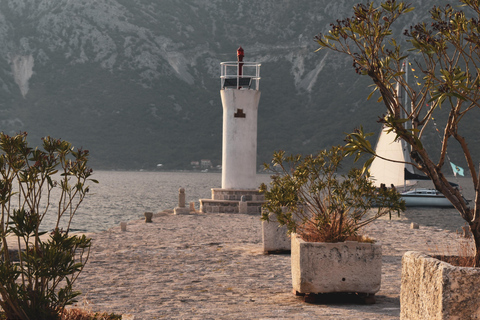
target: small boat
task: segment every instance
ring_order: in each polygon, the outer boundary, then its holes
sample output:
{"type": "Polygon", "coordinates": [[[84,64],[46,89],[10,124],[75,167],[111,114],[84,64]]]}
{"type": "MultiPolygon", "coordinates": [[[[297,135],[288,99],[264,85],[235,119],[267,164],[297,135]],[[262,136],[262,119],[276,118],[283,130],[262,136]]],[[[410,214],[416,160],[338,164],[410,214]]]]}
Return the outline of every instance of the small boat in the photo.
{"type": "Polygon", "coordinates": [[[401,193],[402,199],[404,199],[407,207],[453,207],[450,201],[441,193],[435,189],[420,188],[417,188],[401,193]]]}

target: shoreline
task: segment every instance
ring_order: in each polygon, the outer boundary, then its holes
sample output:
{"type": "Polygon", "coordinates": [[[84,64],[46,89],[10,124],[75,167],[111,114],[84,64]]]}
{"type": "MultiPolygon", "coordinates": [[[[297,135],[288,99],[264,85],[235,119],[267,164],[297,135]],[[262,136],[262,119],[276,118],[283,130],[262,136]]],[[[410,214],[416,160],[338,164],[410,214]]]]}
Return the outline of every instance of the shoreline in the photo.
{"type": "Polygon", "coordinates": [[[420,225],[420,229],[410,229],[410,224],[415,217],[428,223],[438,216],[437,210],[424,210],[419,215],[417,209],[400,217],[392,216],[392,220],[384,217],[367,226],[366,233],[381,242],[383,251],[382,286],[376,297],[376,304],[367,306],[342,302],[324,305],[308,304],[291,293],[290,254],[263,254],[260,216],[237,214],[209,214],[173,215],[167,212],[154,214],[153,223],[145,223],[143,219],[128,222],[126,231],[122,232],[119,226],[91,235],[93,242],[90,259],[75,285],[82,293],[76,306],[95,312],[114,312],[118,314],[130,314],[136,319],[157,319],[161,318],[184,319],[247,319],[270,318],[293,319],[310,318],[335,319],[399,319],[400,303],[401,257],[407,251],[414,250],[432,254],[436,249],[447,253],[464,240],[450,230],[456,223],[443,220],[445,227],[420,225]]]}

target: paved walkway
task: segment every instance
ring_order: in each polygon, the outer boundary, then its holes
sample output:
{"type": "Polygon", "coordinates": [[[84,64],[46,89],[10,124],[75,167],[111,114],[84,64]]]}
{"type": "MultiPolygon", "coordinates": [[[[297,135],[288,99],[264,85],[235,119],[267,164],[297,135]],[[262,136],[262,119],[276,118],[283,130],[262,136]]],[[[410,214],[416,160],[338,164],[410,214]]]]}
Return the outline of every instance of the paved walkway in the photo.
{"type": "Polygon", "coordinates": [[[296,297],[291,293],[290,256],[286,254],[266,255],[262,252],[261,222],[258,216],[237,214],[193,215],[175,215],[160,213],[154,216],[152,224],[140,220],[129,222],[126,231],[122,232],[119,226],[107,231],[92,235],[94,240],[90,260],[75,286],[84,293],[79,298],[78,306],[97,311],[128,314],[135,319],[330,319],[399,319],[400,307],[399,300],[402,253],[412,249],[430,252],[436,248],[455,248],[460,238],[454,233],[433,227],[420,226],[420,229],[410,229],[410,220],[404,217],[391,221],[385,219],[374,222],[369,229],[369,235],[379,240],[383,245],[383,264],[382,287],[376,297],[377,303],[373,305],[363,305],[341,302],[326,305],[305,303],[301,297],[296,297]]]}

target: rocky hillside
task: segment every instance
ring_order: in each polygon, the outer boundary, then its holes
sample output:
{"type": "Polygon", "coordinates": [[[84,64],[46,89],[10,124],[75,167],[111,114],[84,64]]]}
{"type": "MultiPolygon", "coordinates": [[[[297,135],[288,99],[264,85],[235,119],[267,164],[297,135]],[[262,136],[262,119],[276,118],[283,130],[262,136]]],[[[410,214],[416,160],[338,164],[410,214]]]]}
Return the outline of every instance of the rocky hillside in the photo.
{"type": "MultiPolygon", "coordinates": [[[[0,8],[0,130],[11,133],[27,130],[32,145],[38,144],[42,136],[49,135],[67,140],[91,150],[93,167],[105,169],[155,169],[160,162],[165,169],[188,168],[192,160],[211,159],[214,165],[221,162],[222,111],[219,93],[220,62],[235,60],[237,46],[245,48],[246,61],[262,62],[261,83],[262,96],[259,109],[258,164],[269,160],[274,149],[308,153],[342,142],[345,133],[362,124],[368,131],[378,131],[376,120],[383,110],[375,102],[367,101],[369,80],[355,74],[348,59],[325,52],[315,53],[314,35],[327,29],[333,20],[351,15],[351,8],[358,0],[319,1],[299,0],[163,0],[1,0],[0,8]]],[[[418,9],[395,31],[399,34],[411,23],[426,16],[430,1],[415,0],[418,9]]]]}

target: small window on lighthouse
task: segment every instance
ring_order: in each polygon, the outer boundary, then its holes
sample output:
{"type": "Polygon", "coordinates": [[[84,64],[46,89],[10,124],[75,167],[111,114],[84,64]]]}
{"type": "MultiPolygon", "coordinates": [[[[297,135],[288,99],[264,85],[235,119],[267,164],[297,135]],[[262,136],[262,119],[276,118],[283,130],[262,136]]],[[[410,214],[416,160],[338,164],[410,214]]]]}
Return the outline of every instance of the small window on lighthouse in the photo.
{"type": "Polygon", "coordinates": [[[235,118],[244,118],[247,116],[245,115],[247,114],[243,113],[243,109],[237,109],[236,113],[234,115],[235,118]]]}

